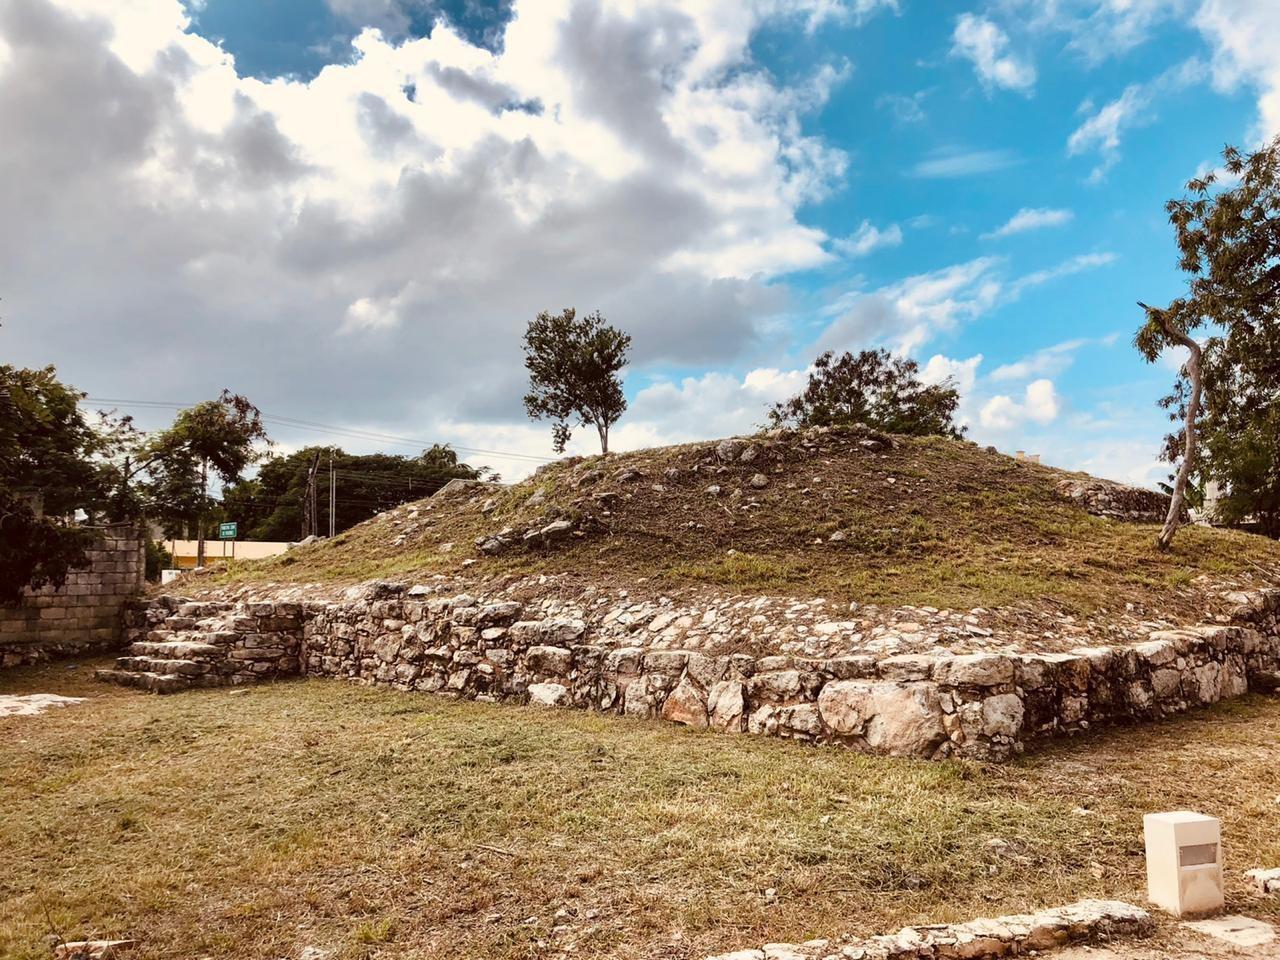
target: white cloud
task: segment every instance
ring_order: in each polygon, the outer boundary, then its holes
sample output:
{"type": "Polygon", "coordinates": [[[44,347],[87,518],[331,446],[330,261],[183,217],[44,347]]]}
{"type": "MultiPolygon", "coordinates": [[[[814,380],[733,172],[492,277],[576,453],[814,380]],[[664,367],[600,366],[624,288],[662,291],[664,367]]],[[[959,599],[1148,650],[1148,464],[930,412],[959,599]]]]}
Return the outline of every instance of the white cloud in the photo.
{"type": "Polygon", "coordinates": [[[1030,92],[1036,81],[1036,71],[1033,63],[1006,52],[1010,40],[1002,29],[989,19],[970,13],[964,13],[957,20],[953,35],[953,55],[961,56],[971,61],[980,80],[988,90],[998,87],[1023,92],[1030,92]]]}
{"type": "Polygon", "coordinates": [[[958,148],[943,148],[934,152],[908,169],[908,175],[921,178],[957,178],[994,172],[1014,166],[1022,161],[1014,152],[999,149],[985,150],[966,150],[958,148]]]}
{"type": "Polygon", "coordinates": [[[1028,208],[1023,207],[1005,223],[994,231],[981,235],[981,239],[996,239],[1033,230],[1064,225],[1072,220],[1074,215],[1070,209],[1028,208]]]}
{"type": "Polygon", "coordinates": [[[949,358],[941,354],[934,354],[923,366],[920,373],[920,378],[923,383],[930,385],[940,384],[950,379],[963,397],[970,394],[976,382],[977,370],[983,359],[982,353],[963,360],[949,358]]]}
{"type": "Polygon", "coordinates": [[[1053,382],[1048,379],[1039,379],[1027,384],[1022,400],[1018,401],[1007,395],[998,395],[991,398],[983,405],[979,417],[982,427],[998,432],[1011,430],[1027,421],[1045,425],[1057,418],[1060,410],[1060,404],[1053,382]]]}
{"type": "Polygon", "coordinates": [[[1123,134],[1130,129],[1147,125],[1155,121],[1154,103],[1159,97],[1179,91],[1203,79],[1206,67],[1199,59],[1192,58],[1171,68],[1150,82],[1128,85],[1118,97],[1097,108],[1089,101],[1081,107],[1089,114],[1069,137],[1067,143],[1068,155],[1073,156],[1095,151],[1101,158],[1086,180],[1090,183],[1100,182],[1120,158],[1120,150],[1123,134]]]}
{"type": "MultiPolygon", "coordinates": [[[[0,83],[0,182],[24,187],[0,192],[0,263],[5,264],[5,355],[30,366],[57,359],[64,377],[102,395],[198,399],[230,385],[269,410],[324,422],[373,423],[407,436],[479,438],[487,423],[498,436],[522,416],[520,331],[539,309],[599,309],[634,336],[634,364],[730,364],[753,348],[788,304],[783,275],[832,261],[830,237],[800,221],[800,209],[842,185],[847,156],[804,128],[804,111],[820,109],[848,65],[823,64],[806,81],[786,88],[752,59],[751,40],[774,17],[812,26],[834,18],[856,19],[893,4],[793,0],[622,3],[521,0],[492,50],[441,24],[426,38],[396,40],[374,30],[358,35],[349,53],[310,80],[243,78],[229,54],[197,34],[178,0],[0,0],[4,58],[0,83]],[[194,370],[183,358],[218,357],[194,370]]],[[[355,17],[394,16],[393,5],[348,1],[355,17]]]]}
{"type": "Polygon", "coordinates": [[[832,243],[835,250],[846,257],[863,257],[882,247],[896,247],[902,243],[903,236],[901,228],[896,224],[891,224],[884,229],[880,229],[871,224],[869,220],[864,220],[856,232],[848,237],[835,239],[832,243]]]}
{"type": "Polygon", "coordinates": [[[351,304],[347,310],[339,332],[353,333],[390,330],[400,325],[400,318],[393,301],[382,301],[363,296],[351,304]]]}
{"type": "Polygon", "coordinates": [[[1076,339],[1063,342],[1037,351],[1021,360],[999,366],[989,375],[993,381],[1021,380],[1036,375],[1057,374],[1072,364],[1076,351],[1089,342],[1085,339],[1076,339]]]}
{"type": "Polygon", "coordinates": [[[1057,279],[1111,264],[1120,258],[1115,254],[1110,252],[1076,255],[1052,267],[1029,273],[1011,283],[1009,287],[1009,299],[1017,299],[1028,289],[1039,286],[1057,279]]]}
{"type": "Polygon", "coordinates": [[[919,91],[912,95],[898,94],[884,94],[876,99],[876,108],[887,110],[897,123],[905,126],[922,123],[928,118],[923,108],[923,102],[929,91],[919,91]]]}
{"type": "Polygon", "coordinates": [[[1254,132],[1255,140],[1262,141],[1280,132],[1280,58],[1276,55],[1280,46],[1280,5],[1270,0],[1204,0],[1194,17],[1194,23],[1214,47],[1214,56],[1212,65],[1214,85],[1220,90],[1231,91],[1244,82],[1257,89],[1259,98],[1257,128],[1254,132]]]}
{"type": "Polygon", "coordinates": [[[824,311],[832,320],[819,341],[820,349],[856,349],[888,338],[899,352],[910,353],[930,339],[937,331],[953,329],[958,322],[978,316],[994,304],[1002,288],[993,273],[1000,260],[986,257],[908,278],[870,292],[855,290],[842,295],[824,311]]]}
{"type": "Polygon", "coordinates": [[[1000,257],[988,256],[911,277],[869,291],[858,287],[841,294],[822,311],[831,321],[819,340],[819,348],[841,350],[858,348],[877,343],[887,343],[898,352],[913,353],[939,333],[953,330],[962,322],[973,320],[999,305],[1015,301],[1027,291],[1060,278],[1110,264],[1118,258],[1112,252],[1077,255],[1053,266],[1010,279],[1005,278],[1006,261],[1000,257]]]}
{"type": "Polygon", "coordinates": [[[1088,65],[1095,65],[1111,57],[1121,55],[1156,36],[1155,28],[1163,22],[1183,15],[1195,0],[1002,0],[1001,8],[1035,34],[1056,32],[1069,34],[1067,48],[1082,56],[1088,65]]]}

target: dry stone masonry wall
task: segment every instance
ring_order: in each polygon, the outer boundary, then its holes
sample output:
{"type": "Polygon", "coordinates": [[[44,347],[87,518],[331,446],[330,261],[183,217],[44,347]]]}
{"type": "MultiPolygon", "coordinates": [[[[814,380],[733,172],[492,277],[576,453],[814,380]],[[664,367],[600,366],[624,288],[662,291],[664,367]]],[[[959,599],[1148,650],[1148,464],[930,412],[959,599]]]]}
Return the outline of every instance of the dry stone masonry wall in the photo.
{"type": "MultiPolygon", "coordinates": [[[[380,583],[353,590],[338,602],[242,603],[200,620],[206,606],[162,598],[140,612],[148,631],[133,653],[166,660],[175,649],[144,645],[206,642],[216,650],[201,650],[200,683],[237,682],[298,672],[479,700],[513,700],[663,719],[701,729],[771,735],[898,756],[1005,760],[1036,740],[1073,733],[1107,722],[1156,719],[1258,689],[1280,686],[1280,590],[1236,594],[1232,622],[1150,632],[1136,644],[1082,647],[1066,652],[920,652],[826,656],[770,655],[662,646],[673,625],[663,613],[631,632],[616,633],[617,609],[591,612],[550,600],[532,603],[449,594],[445,586],[380,583]]],[[[121,663],[123,669],[157,673],[194,667],[121,663]]]]}
{"type": "Polygon", "coordinates": [[[47,587],[28,593],[16,608],[0,607],[0,666],[6,667],[39,662],[53,658],[88,654],[116,648],[121,644],[121,611],[126,602],[140,592],[144,583],[145,549],[142,533],[132,527],[117,526],[104,528],[101,539],[87,551],[91,562],[86,568],[72,571],[65,585],[57,591],[47,587]]]}

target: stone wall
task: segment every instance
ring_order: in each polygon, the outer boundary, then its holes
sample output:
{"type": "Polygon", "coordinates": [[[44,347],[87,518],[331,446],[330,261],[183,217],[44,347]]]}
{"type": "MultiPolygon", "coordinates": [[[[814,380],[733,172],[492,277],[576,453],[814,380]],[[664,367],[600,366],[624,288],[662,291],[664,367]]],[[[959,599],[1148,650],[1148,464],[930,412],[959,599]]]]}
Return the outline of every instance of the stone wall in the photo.
{"type": "Polygon", "coordinates": [[[1240,596],[1234,622],[1155,632],[1138,645],[1087,647],[1067,653],[989,653],[803,658],[597,645],[582,618],[523,619],[524,607],[516,601],[485,603],[471,596],[430,596],[430,588],[378,583],[357,599],[305,605],[303,672],[482,700],[511,699],[663,719],[695,727],[780,736],[892,755],[1007,759],[1031,741],[1081,731],[1099,723],[1155,719],[1245,693],[1251,686],[1271,689],[1280,677],[1280,590],[1240,596]]]}
{"type": "Polygon", "coordinates": [[[102,538],[89,550],[90,566],[71,572],[65,585],[57,591],[47,587],[27,594],[18,607],[0,607],[0,665],[5,667],[42,661],[57,657],[80,655],[114,649],[122,643],[121,610],[126,601],[138,594],[143,587],[145,570],[145,544],[142,534],[130,525],[102,528],[102,538]]]}
{"type": "MultiPolygon", "coordinates": [[[[1083,647],[1067,652],[961,652],[803,657],[620,645],[595,623],[550,605],[445,594],[445,587],[381,582],[353,590],[339,601],[301,603],[263,601],[216,605],[162,598],[141,607],[131,640],[208,644],[218,655],[205,657],[207,681],[237,682],[302,673],[486,701],[510,700],[663,719],[697,728],[778,736],[898,756],[1006,760],[1036,740],[1072,734],[1102,723],[1152,720],[1280,684],[1280,589],[1234,595],[1231,621],[1149,633],[1137,644],[1083,647]]],[[[157,655],[159,650],[135,644],[134,654],[157,655]]]]}

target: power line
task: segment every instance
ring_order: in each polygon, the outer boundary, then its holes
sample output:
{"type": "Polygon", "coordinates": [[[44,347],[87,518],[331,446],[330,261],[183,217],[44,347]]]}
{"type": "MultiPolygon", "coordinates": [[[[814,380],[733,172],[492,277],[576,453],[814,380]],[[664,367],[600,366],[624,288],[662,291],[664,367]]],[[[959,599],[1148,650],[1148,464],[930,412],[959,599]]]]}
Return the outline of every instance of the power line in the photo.
{"type": "MultiPolygon", "coordinates": [[[[357,439],[370,440],[424,449],[434,446],[434,442],[351,428],[346,428],[261,412],[262,420],[290,427],[357,439]]],[[[157,409],[185,409],[194,405],[162,401],[153,401],[109,398],[85,397],[84,402],[157,409]]],[[[541,457],[534,455],[449,444],[452,448],[462,452],[486,456],[493,456],[522,461],[544,463],[554,462],[554,458],[541,457]]]]}

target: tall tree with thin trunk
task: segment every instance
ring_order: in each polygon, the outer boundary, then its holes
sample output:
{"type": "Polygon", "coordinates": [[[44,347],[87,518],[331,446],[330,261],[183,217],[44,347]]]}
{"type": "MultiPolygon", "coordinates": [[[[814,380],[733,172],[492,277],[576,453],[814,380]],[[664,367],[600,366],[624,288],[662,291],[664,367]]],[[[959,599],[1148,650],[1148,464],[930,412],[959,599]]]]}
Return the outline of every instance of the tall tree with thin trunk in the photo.
{"type": "Polygon", "coordinates": [[[1168,311],[1139,302],[1139,306],[1146,312],[1148,320],[1135,339],[1138,349],[1150,359],[1155,359],[1166,346],[1175,345],[1188,349],[1188,358],[1180,371],[1184,381],[1185,402],[1179,405],[1183,426],[1180,442],[1180,462],[1173,481],[1168,512],[1157,541],[1158,549],[1168,550],[1186,511],[1186,490],[1196,462],[1197,444],[1197,429],[1203,391],[1201,346],[1188,335],[1183,324],[1168,311]]]}
{"type": "Polygon", "coordinates": [[[1162,550],[1169,547],[1183,515],[1190,481],[1213,482],[1227,492],[1217,510],[1228,520],[1253,519],[1264,532],[1280,536],[1280,344],[1280,142],[1280,137],[1247,156],[1232,146],[1225,148],[1223,169],[1189,181],[1186,196],[1166,204],[1180,253],[1179,264],[1189,277],[1187,294],[1160,308],[1139,304],[1147,315],[1134,343],[1147,360],[1155,362],[1166,349],[1184,349],[1189,353],[1171,393],[1160,401],[1180,428],[1165,439],[1165,458],[1176,465],[1169,515],[1156,542],[1162,550]]]}
{"type": "Polygon", "coordinates": [[[631,341],[630,336],[609,325],[597,311],[578,319],[574,308],[566,308],[560,314],[540,313],[528,326],[524,340],[525,364],[529,372],[530,386],[523,402],[531,419],[553,419],[553,440],[556,453],[563,452],[572,432],[571,421],[576,420],[578,426],[593,425],[597,431],[603,453],[607,455],[610,429],[627,407],[619,373],[624,368],[631,341]]]}

